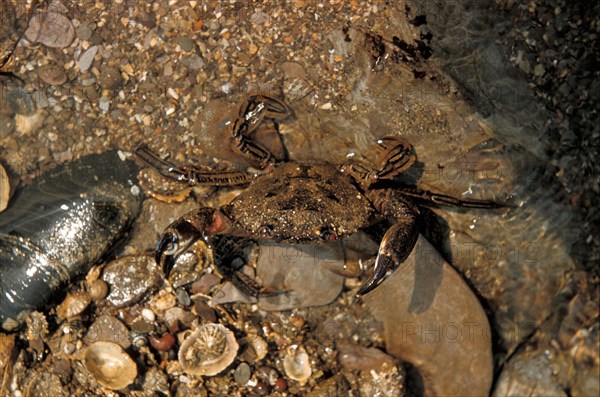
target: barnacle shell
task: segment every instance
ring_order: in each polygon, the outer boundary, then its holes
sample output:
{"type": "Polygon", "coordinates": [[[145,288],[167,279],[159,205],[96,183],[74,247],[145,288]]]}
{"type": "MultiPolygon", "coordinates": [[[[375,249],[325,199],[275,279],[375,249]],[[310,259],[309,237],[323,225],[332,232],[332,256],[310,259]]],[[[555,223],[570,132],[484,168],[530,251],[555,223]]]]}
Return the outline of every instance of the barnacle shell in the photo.
{"type": "Polygon", "coordinates": [[[83,291],[76,291],[68,294],[63,301],[57,308],[57,314],[59,318],[64,319],[70,318],[76,316],[80,314],[87,308],[91,301],[91,298],[87,292],[83,291]]]}
{"type": "Polygon", "coordinates": [[[222,325],[213,323],[208,323],[199,328],[188,336],[181,345],[178,355],[179,361],[184,371],[193,375],[200,375],[213,376],[218,374],[231,364],[235,358],[239,347],[237,342],[232,332],[222,325]]]}
{"type": "Polygon", "coordinates": [[[94,377],[97,382],[108,388],[116,390],[122,389],[133,383],[137,375],[137,368],[135,363],[125,351],[116,343],[100,341],[92,344],[86,349],[83,362],[86,368],[94,377]]]}
{"type": "Polygon", "coordinates": [[[305,349],[299,345],[291,345],[286,350],[286,355],[283,360],[283,364],[285,372],[288,377],[297,381],[302,385],[306,383],[312,372],[309,361],[309,357],[305,349]]]}

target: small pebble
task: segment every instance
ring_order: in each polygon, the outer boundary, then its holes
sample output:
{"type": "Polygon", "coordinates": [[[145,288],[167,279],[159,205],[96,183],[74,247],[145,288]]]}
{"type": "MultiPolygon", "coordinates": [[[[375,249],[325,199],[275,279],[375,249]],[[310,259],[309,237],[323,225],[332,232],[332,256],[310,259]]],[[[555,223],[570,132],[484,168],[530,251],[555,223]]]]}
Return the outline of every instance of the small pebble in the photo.
{"type": "Polygon", "coordinates": [[[220,283],[220,279],[215,275],[210,273],[205,273],[207,274],[202,275],[200,279],[192,283],[191,290],[192,295],[199,293],[207,294],[213,286],[220,283]]]}
{"type": "Polygon", "coordinates": [[[234,378],[237,384],[241,386],[243,386],[247,384],[251,376],[251,369],[249,365],[245,363],[241,363],[236,369],[234,373],[234,378]]]}
{"type": "Polygon", "coordinates": [[[98,106],[102,111],[106,112],[109,110],[110,106],[110,100],[106,97],[102,96],[99,100],[98,106]]]}
{"type": "Polygon", "coordinates": [[[143,318],[140,318],[132,322],[130,326],[132,330],[138,333],[145,334],[151,333],[154,329],[154,327],[152,323],[148,321],[143,318]]]}
{"type": "Polygon", "coordinates": [[[50,85],[58,86],[64,84],[67,80],[67,76],[61,67],[51,64],[43,66],[38,70],[38,75],[42,81],[50,85]]]}
{"type": "Polygon", "coordinates": [[[78,62],[79,67],[81,72],[84,72],[88,70],[91,66],[95,56],[98,50],[98,46],[92,46],[82,54],[78,62]]]}
{"type": "Polygon", "coordinates": [[[64,15],[54,12],[36,13],[30,20],[29,25],[25,33],[26,38],[33,43],[38,42],[48,47],[57,48],[64,48],[71,44],[75,35],[75,29],[69,19],[64,15]]]}
{"type": "Polygon", "coordinates": [[[192,51],[194,47],[194,41],[186,37],[181,37],[179,40],[179,44],[182,50],[188,52],[188,51],[192,51]]]}
{"type": "Polygon", "coordinates": [[[182,58],[182,64],[192,70],[197,70],[203,67],[205,64],[204,60],[198,55],[196,54],[192,54],[190,55],[182,58]]]}
{"type": "Polygon", "coordinates": [[[167,351],[172,348],[176,341],[175,337],[169,333],[167,333],[162,336],[158,338],[154,336],[150,336],[148,339],[152,347],[153,347],[157,350],[162,351],[167,351]]]}
{"type": "Polygon", "coordinates": [[[92,31],[90,27],[86,24],[82,24],[76,29],[76,33],[78,37],[82,40],[86,40],[86,41],[90,39],[92,35],[92,31]]]}
{"type": "Polygon", "coordinates": [[[180,288],[175,291],[175,293],[178,303],[186,307],[190,305],[191,304],[191,300],[187,292],[182,288],[180,288]]]}
{"type": "Polygon", "coordinates": [[[66,343],[63,347],[63,353],[69,355],[74,353],[76,349],[76,347],[74,343],[68,342],[70,343],[66,343]]]}
{"type": "Polygon", "coordinates": [[[278,392],[285,392],[287,389],[287,381],[283,378],[278,378],[275,383],[275,387],[278,392]]]}
{"type": "Polygon", "coordinates": [[[143,308],[141,313],[144,318],[148,321],[152,322],[155,321],[155,315],[153,311],[147,308],[143,308]]]}
{"type": "Polygon", "coordinates": [[[328,103],[323,104],[321,107],[322,110],[328,110],[332,109],[332,105],[329,101],[328,103]]]}
{"type": "Polygon", "coordinates": [[[120,71],[116,68],[112,67],[106,67],[102,69],[99,79],[99,83],[102,87],[106,89],[117,90],[121,85],[123,81],[120,71]]]}
{"type": "Polygon", "coordinates": [[[259,382],[254,388],[254,392],[259,395],[265,395],[268,393],[269,389],[269,388],[267,384],[263,382],[259,382]]]}
{"type": "Polygon", "coordinates": [[[203,320],[211,323],[216,322],[216,313],[207,303],[202,300],[198,300],[194,302],[193,312],[199,316],[203,320]]]}
{"type": "Polygon", "coordinates": [[[117,343],[126,349],[131,345],[129,330],[127,328],[122,322],[115,317],[110,315],[102,315],[96,319],[89,328],[83,339],[84,342],[88,345],[98,341],[104,341],[117,343]]]}

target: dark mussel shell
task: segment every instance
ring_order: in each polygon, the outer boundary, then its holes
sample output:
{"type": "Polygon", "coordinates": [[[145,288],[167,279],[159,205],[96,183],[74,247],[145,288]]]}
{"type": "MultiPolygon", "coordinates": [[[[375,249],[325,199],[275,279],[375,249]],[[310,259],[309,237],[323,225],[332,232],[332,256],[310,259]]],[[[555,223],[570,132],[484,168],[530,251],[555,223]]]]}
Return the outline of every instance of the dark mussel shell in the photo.
{"type": "Polygon", "coordinates": [[[7,210],[0,214],[0,327],[10,331],[17,327],[20,314],[26,310],[43,308],[75,278],[84,274],[97,262],[121,241],[132,222],[140,211],[142,198],[136,185],[137,166],[130,160],[121,160],[116,150],[100,154],[91,155],[58,167],[35,179],[33,183],[17,191],[7,210]]]}

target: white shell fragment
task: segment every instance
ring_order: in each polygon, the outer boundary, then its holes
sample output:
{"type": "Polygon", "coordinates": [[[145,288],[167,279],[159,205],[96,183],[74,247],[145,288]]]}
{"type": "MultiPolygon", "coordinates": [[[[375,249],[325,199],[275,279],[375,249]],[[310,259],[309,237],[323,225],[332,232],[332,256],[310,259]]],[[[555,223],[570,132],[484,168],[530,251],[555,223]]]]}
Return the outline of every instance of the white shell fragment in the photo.
{"type": "Polygon", "coordinates": [[[8,202],[12,193],[9,179],[4,167],[0,163],[0,212],[4,210],[8,206],[8,202]]]}
{"type": "Polygon", "coordinates": [[[221,324],[209,323],[202,326],[188,336],[181,345],[178,355],[179,362],[184,371],[192,375],[197,375],[214,376],[221,372],[231,364],[236,356],[239,346],[232,332],[221,324]]]}
{"type": "Polygon", "coordinates": [[[137,375],[137,367],[135,363],[125,351],[116,343],[100,341],[92,344],[86,349],[84,356],[84,366],[94,377],[99,384],[110,389],[117,390],[122,389],[133,383],[137,375]]]}
{"type": "Polygon", "coordinates": [[[302,385],[306,384],[312,372],[309,361],[309,357],[305,349],[299,345],[290,345],[286,351],[286,355],[283,360],[283,364],[286,375],[291,379],[298,381],[302,385]]]}
{"type": "Polygon", "coordinates": [[[268,345],[266,341],[255,333],[249,333],[248,335],[240,340],[240,344],[242,347],[242,352],[239,358],[244,361],[257,362],[261,360],[265,357],[268,352],[268,345]]]}

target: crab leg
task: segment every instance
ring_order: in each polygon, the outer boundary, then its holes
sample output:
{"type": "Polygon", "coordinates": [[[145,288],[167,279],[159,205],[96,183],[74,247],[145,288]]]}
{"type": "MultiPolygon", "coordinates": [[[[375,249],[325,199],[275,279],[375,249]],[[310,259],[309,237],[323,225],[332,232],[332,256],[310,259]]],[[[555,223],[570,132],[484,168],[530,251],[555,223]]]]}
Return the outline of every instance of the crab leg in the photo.
{"type": "Polygon", "coordinates": [[[239,152],[264,167],[274,159],[272,155],[267,149],[250,138],[250,134],[254,132],[266,119],[276,121],[285,119],[293,115],[293,111],[285,103],[274,98],[262,95],[252,95],[240,106],[239,116],[234,122],[231,131],[234,148],[239,152]]]}
{"type": "Polygon", "coordinates": [[[498,203],[486,200],[468,199],[459,199],[451,196],[435,193],[418,188],[408,187],[404,187],[399,189],[403,194],[414,199],[417,199],[423,202],[423,204],[429,204],[454,207],[467,208],[494,209],[508,207],[510,207],[510,204],[498,203]]]}
{"type": "Polygon", "coordinates": [[[359,180],[369,186],[381,180],[391,179],[412,166],[416,160],[413,150],[413,146],[402,138],[398,137],[387,136],[377,139],[375,147],[383,154],[376,168],[373,169],[362,164],[351,164],[347,169],[359,180]]]}
{"type": "Polygon", "coordinates": [[[268,163],[272,161],[273,157],[271,153],[264,147],[251,139],[244,135],[240,135],[233,138],[233,144],[235,149],[240,153],[250,158],[255,161],[263,167],[265,167],[268,163]]]}
{"type": "Polygon", "coordinates": [[[156,170],[162,175],[166,177],[187,183],[192,186],[197,185],[228,186],[244,184],[250,182],[255,176],[254,174],[240,171],[221,171],[217,172],[211,171],[201,171],[197,169],[188,167],[180,167],[162,159],[152,152],[145,146],[140,146],[135,151],[136,156],[148,165],[156,170]]]}
{"type": "Polygon", "coordinates": [[[376,142],[377,146],[375,146],[385,153],[376,171],[377,179],[390,179],[409,168],[413,165],[416,160],[416,157],[413,152],[413,146],[402,138],[387,136],[388,137],[379,138],[376,142]]]}

